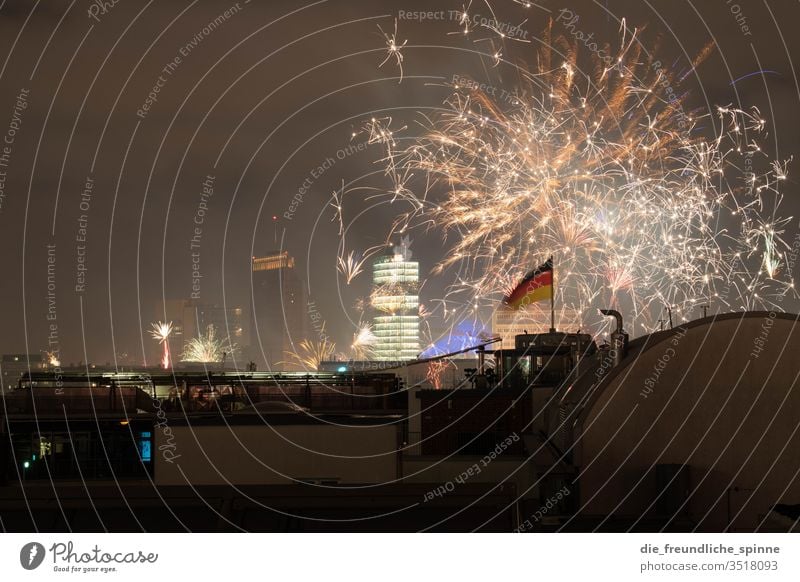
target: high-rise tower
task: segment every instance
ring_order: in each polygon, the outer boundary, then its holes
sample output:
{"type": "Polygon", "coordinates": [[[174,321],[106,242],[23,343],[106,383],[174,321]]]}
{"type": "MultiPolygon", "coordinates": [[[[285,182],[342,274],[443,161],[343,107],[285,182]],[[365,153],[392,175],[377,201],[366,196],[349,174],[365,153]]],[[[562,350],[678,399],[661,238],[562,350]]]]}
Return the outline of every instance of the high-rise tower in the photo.
{"type": "Polygon", "coordinates": [[[296,270],[294,258],[286,251],[272,252],[264,257],[252,257],[252,290],[250,339],[252,356],[260,367],[265,364],[271,369],[286,369],[280,362],[287,360],[286,352],[292,351],[292,342],[297,343],[305,339],[305,294],[301,279],[296,270]]]}
{"type": "Polygon", "coordinates": [[[420,350],[419,333],[419,263],[411,260],[410,242],[408,237],[404,237],[399,245],[394,247],[393,254],[383,256],[373,263],[373,288],[371,296],[371,305],[378,313],[374,318],[373,331],[376,337],[375,360],[407,360],[417,358],[420,350]]]}

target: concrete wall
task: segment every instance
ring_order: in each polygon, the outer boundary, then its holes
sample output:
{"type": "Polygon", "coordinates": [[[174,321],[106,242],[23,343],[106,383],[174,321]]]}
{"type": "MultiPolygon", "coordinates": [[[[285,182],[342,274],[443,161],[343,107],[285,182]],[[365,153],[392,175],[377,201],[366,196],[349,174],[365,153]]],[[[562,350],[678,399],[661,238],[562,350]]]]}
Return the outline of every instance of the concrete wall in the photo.
{"type": "Polygon", "coordinates": [[[610,376],[583,418],[576,447],[577,462],[581,470],[581,514],[639,515],[656,511],[648,507],[655,496],[655,464],[685,464],[690,466],[688,502],[682,510],[702,530],[723,530],[731,520],[733,530],[753,530],[775,503],[800,504],[800,385],[800,326],[785,316],[754,313],[689,327],[684,335],[673,334],[626,361],[610,376]]]}
{"type": "Polygon", "coordinates": [[[539,492],[533,463],[526,462],[526,457],[518,455],[511,456],[502,455],[488,462],[482,456],[454,456],[444,459],[440,457],[422,456],[406,456],[403,461],[403,483],[430,483],[432,490],[440,486],[446,486],[446,490],[459,488],[466,484],[486,483],[495,484],[503,482],[515,485],[519,498],[538,498],[539,492]]]}
{"type": "Polygon", "coordinates": [[[169,431],[156,427],[153,457],[155,464],[155,482],[160,485],[184,485],[188,482],[196,485],[233,484],[288,484],[300,479],[335,479],[342,483],[386,483],[397,478],[397,450],[398,429],[396,425],[374,427],[307,424],[269,426],[262,425],[169,427],[169,431]]]}

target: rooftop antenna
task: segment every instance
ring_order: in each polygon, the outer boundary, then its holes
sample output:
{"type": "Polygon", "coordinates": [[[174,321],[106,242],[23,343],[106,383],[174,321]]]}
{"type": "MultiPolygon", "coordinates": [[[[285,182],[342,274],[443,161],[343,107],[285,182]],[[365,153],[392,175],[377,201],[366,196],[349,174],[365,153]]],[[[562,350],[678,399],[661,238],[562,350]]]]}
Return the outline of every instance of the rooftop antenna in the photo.
{"type": "Polygon", "coordinates": [[[550,297],[551,323],[550,328],[550,333],[556,333],[555,320],[554,300],[555,284],[555,269],[554,262],[552,254],[549,259],[551,266],[551,274],[550,297]]]}

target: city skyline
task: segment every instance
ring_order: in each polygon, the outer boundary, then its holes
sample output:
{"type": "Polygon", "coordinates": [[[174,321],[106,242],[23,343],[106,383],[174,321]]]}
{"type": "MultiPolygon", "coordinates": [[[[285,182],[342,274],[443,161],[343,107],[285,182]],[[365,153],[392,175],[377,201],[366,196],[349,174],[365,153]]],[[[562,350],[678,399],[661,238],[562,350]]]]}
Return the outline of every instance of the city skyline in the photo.
{"type": "MultiPolygon", "coordinates": [[[[152,306],[166,299],[199,295],[198,301],[228,307],[249,306],[251,258],[278,249],[295,256],[300,277],[307,289],[332,289],[314,297],[329,334],[339,346],[348,345],[361,317],[360,305],[370,294],[369,274],[360,273],[349,282],[337,269],[338,258],[371,261],[370,249],[397,243],[387,235],[404,206],[346,194],[389,190],[375,163],[386,155],[382,144],[371,139],[363,124],[390,114],[398,128],[407,126],[399,144],[415,137],[420,117],[440,110],[456,84],[481,86],[502,103],[520,83],[519,71],[507,63],[529,58],[530,42],[552,17],[554,32],[575,39],[579,32],[616,42],[620,24],[596,6],[575,7],[561,18],[556,8],[534,9],[516,32],[521,41],[508,44],[501,67],[485,55],[491,43],[477,34],[486,15],[473,10],[479,27],[464,39],[441,31],[460,28],[444,7],[444,20],[417,22],[388,7],[364,18],[361,7],[349,4],[339,10],[353,18],[302,43],[291,44],[293,33],[282,29],[252,63],[247,51],[256,46],[246,38],[262,29],[276,33],[281,9],[245,4],[226,16],[222,5],[189,10],[139,64],[138,41],[128,32],[105,63],[91,57],[99,47],[114,46],[111,30],[135,17],[131,7],[120,3],[98,20],[82,45],[84,18],[71,11],[52,42],[80,50],[70,69],[71,82],[57,96],[47,123],[48,99],[69,60],[24,35],[5,74],[9,88],[3,102],[14,131],[4,183],[2,245],[24,281],[2,288],[3,318],[13,333],[0,338],[0,353],[51,352],[48,311],[55,310],[58,345],[65,361],[112,362],[124,353],[136,363],[150,357],[152,306]],[[420,45],[446,41],[447,51],[404,47],[403,76],[393,59],[378,68],[374,58],[386,48],[377,26],[392,31],[397,18],[398,35],[420,45]],[[281,74],[263,91],[264,77],[249,70],[270,46],[294,74],[281,74]],[[197,86],[205,65],[225,55],[228,67],[214,66],[197,86]],[[312,70],[308,65],[328,62],[333,40],[341,58],[312,70]],[[134,70],[130,80],[118,73],[117,60],[134,70]],[[154,86],[160,89],[155,101],[146,102],[154,86]],[[204,113],[198,119],[187,113],[191,108],[204,113]],[[309,95],[298,104],[292,95],[309,95]],[[115,98],[106,102],[102,88],[115,98]],[[205,34],[202,30],[223,15],[205,34]]],[[[707,40],[698,38],[667,7],[665,14],[687,46],[682,47],[645,29],[639,37],[643,46],[686,76],[687,110],[729,104],[758,106],[768,124],[765,146],[783,159],[796,149],[791,117],[782,118],[793,93],[789,65],[778,47],[763,47],[758,64],[741,43],[735,17],[715,21],[717,46],[693,72],[688,56],[702,54],[707,40]]],[[[430,315],[433,344],[467,321],[475,334],[491,327],[492,310],[481,307],[474,314],[468,298],[448,295],[448,287],[459,284],[459,269],[435,270],[454,250],[455,239],[419,224],[413,231],[425,308],[430,315]]],[[[698,315],[739,309],[725,297],[708,299],[692,311],[674,315],[678,322],[698,315]]],[[[47,36],[59,22],[40,6],[26,27],[47,36]]],[[[630,31],[652,21],[646,7],[626,6],[624,11],[630,31]]],[[[155,20],[177,15],[161,5],[156,14],[133,25],[138,34],[151,34],[155,20]]],[[[800,215],[790,166],[784,202],[786,216],[800,215]]],[[[7,37],[14,38],[13,23],[23,23],[24,4],[8,2],[7,37]]],[[[314,13],[315,22],[336,22],[337,11],[327,4],[314,13]]],[[[518,11],[498,7],[497,21],[519,24],[518,11]]],[[[748,26],[769,28],[770,14],[748,14],[748,26]]],[[[638,336],[668,317],[666,312],[633,331],[638,336]]],[[[798,310],[797,301],[789,296],[779,305],[786,311],[798,310]]],[[[277,59],[259,65],[269,78],[277,59]]],[[[715,121],[697,129],[713,134],[715,121]]],[[[791,223],[782,237],[791,245],[791,223]]],[[[408,5],[403,14],[419,11],[408,5]]]]}
{"type": "MultiPolygon", "coordinates": [[[[798,76],[800,1],[739,2],[488,0],[324,0],[125,2],[117,0],[2,0],[0,12],[0,245],[4,269],[0,298],[0,531],[26,534],[0,537],[5,573],[100,574],[161,579],[175,565],[231,576],[260,557],[285,566],[292,553],[230,541],[222,532],[326,532],[333,537],[301,537],[299,547],[315,559],[269,573],[306,573],[345,556],[327,543],[338,534],[432,532],[444,534],[433,567],[421,561],[420,572],[486,580],[514,575],[507,568],[535,550],[549,557],[537,570],[555,576],[583,552],[573,575],[629,578],[660,574],[738,571],[796,579],[794,540],[762,535],[800,531],[800,290],[795,283],[800,255],[798,76]],[[442,553],[461,532],[540,534],[481,537],[485,563],[448,567],[442,553]],[[206,532],[219,549],[200,558],[183,532],[206,532]],[[118,560],[139,550],[151,563],[118,560]]],[[[361,579],[365,565],[328,567],[327,576],[361,579]]],[[[367,575],[409,577],[402,568],[382,566],[367,575]]]]}

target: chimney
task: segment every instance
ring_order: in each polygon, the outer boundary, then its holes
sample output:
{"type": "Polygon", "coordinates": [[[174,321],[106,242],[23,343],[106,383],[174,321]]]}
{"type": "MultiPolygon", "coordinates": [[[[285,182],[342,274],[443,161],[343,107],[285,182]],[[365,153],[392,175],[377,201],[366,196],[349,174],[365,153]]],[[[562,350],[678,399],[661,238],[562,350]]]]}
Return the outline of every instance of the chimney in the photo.
{"type": "Polygon", "coordinates": [[[618,366],[621,362],[627,351],[628,339],[628,334],[624,331],[622,315],[619,311],[610,309],[602,309],[598,311],[603,315],[609,317],[614,317],[616,321],[616,329],[610,334],[611,344],[611,353],[614,367],[618,366]]]}

